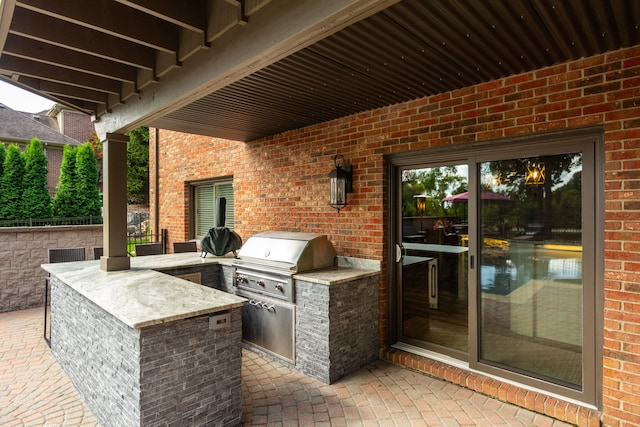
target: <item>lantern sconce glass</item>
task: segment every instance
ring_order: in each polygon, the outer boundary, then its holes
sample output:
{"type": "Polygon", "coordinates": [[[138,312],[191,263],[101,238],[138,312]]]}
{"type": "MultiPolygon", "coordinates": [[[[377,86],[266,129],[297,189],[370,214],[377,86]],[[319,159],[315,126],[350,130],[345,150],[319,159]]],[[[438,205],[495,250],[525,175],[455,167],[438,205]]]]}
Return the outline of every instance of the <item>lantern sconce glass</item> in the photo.
{"type": "Polygon", "coordinates": [[[352,193],[352,170],[351,165],[347,165],[344,158],[341,154],[337,154],[334,158],[335,169],[331,171],[329,175],[330,181],[330,206],[339,211],[347,206],[347,193],[352,193]],[[339,165],[338,159],[342,159],[339,165]]]}
{"type": "Polygon", "coordinates": [[[545,183],[545,176],[546,172],[545,169],[545,165],[542,161],[538,163],[534,163],[527,167],[527,175],[525,179],[525,183],[532,185],[540,185],[545,183]]]}

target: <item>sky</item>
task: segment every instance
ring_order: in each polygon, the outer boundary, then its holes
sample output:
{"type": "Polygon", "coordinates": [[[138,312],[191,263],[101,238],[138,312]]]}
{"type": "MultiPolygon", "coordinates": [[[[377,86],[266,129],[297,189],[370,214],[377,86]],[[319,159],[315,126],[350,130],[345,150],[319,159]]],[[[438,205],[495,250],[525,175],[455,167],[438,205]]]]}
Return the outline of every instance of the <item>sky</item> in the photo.
{"type": "Polygon", "coordinates": [[[14,110],[24,112],[35,113],[47,110],[54,105],[54,102],[42,97],[33,94],[18,87],[0,80],[0,102],[14,110]]]}

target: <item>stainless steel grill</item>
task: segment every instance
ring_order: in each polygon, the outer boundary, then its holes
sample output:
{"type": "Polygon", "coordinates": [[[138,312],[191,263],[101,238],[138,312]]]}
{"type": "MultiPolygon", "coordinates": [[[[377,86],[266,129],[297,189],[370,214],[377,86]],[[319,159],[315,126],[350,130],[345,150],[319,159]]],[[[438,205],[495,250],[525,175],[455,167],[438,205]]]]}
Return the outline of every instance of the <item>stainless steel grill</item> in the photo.
{"type": "Polygon", "coordinates": [[[278,232],[264,232],[253,236],[246,241],[233,262],[235,269],[234,284],[237,288],[237,294],[249,299],[249,304],[243,308],[243,341],[295,364],[295,290],[293,274],[329,267],[335,264],[336,255],[335,250],[326,235],[310,233],[278,232]]]}
{"type": "Polygon", "coordinates": [[[242,247],[235,262],[237,266],[256,266],[261,269],[274,269],[283,274],[292,274],[298,272],[323,268],[334,265],[336,255],[335,250],[326,235],[311,233],[287,232],[272,232],[260,233],[249,238],[242,247]]]}

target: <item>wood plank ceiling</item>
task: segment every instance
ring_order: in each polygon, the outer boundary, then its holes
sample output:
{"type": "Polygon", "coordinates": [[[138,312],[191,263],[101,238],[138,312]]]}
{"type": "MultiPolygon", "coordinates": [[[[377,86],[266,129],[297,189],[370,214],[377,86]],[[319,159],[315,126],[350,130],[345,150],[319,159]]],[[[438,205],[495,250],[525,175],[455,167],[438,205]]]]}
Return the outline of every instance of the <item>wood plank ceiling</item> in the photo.
{"type": "MultiPolygon", "coordinates": [[[[246,141],[375,108],[443,92],[569,60],[640,44],[640,1],[632,0],[429,0],[404,0],[345,28],[243,78],[186,104],[167,109],[146,125],[246,141]]],[[[180,73],[181,64],[213,44],[226,32],[237,25],[251,25],[252,15],[279,0],[190,0],[188,4],[167,0],[15,0],[15,8],[9,28],[0,34],[6,34],[0,57],[0,76],[56,101],[100,117],[172,73],[180,73]]]]}

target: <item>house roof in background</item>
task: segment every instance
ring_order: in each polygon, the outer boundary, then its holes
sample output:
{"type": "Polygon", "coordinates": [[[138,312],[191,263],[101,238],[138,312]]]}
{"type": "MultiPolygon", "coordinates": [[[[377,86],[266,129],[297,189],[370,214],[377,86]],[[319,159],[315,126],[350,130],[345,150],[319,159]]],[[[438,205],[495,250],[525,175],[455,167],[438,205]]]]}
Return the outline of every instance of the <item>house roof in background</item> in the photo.
{"type": "Polygon", "coordinates": [[[57,127],[57,123],[54,118],[48,116],[46,111],[37,114],[18,112],[3,104],[0,104],[0,141],[6,143],[18,142],[21,143],[26,143],[30,141],[34,138],[38,138],[43,144],[64,145],[79,145],[79,142],[55,130],[52,126],[57,127]]]}

